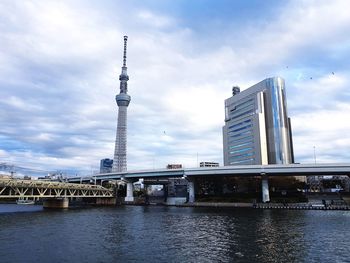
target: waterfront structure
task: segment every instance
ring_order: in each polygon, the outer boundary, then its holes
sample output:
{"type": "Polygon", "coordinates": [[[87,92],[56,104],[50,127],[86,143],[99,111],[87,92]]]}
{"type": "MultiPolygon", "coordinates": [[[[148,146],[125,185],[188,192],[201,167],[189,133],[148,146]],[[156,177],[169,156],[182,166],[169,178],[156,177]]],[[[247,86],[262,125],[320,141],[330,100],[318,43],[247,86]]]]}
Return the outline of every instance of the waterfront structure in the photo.
{"type": "MultiPolygon", "coordinates": [[[[292,137],[290,122],[287,113],[287,108],[285,90],[285,83],[283,79],[279,77],[273,77],[264,80],[241,92],[239,87],[233,87],[232,92],[232,97],[225,100],[225,125],[223,128],[223,141],[224,165],[256,165],[279,164],[289,164],[294,162],[293,152],[292,137]]],[[[269,201],[267,178],[263,178],[262,182],[263,196],[263,201],[269,201]]]]}
{"type": "MultiPolygon", "coordinates": [[[[76,183],[70,183],[53,181],[31,180],[8,178],[9,179],[1,178],[0,181],[0,199],[35,199],[44,199],[44,207],[61,208],[68,207],[68,198],[91,198],[95,199],[106,198],[112,202],[116,199],[112,198],[114,194],[113,190],[107,189],[99,185],[95,185],[76,183]]],[[[101,200],[96,200],[96,202],[101,202],[101,200]]]]}
{"type": "Polygon", "coordinates": [[[127,168],[127,108],[130,102],[131,98],[127,93],[128,89],[127,88],[127,81],[129,80],[129,76],[127,74],[126,58],[127,46],[127,41],[128,37],[124,35],[124,42],[123,63],[121,75],[119,76],[120,84],[120,93],[116,96],[116,100],[118,107],[118,117],[116,137],[115,146],[114,157],[112,171],[115,172],[126,172],[127,168]]]}
{"type": "Polygon", "coordinates": [[[113,162],[113,160],[108,158],[107,158],[100,160],[100,173],[108,173],[112,172],[113,162]]]}
{"type": "MultiPolygon", "coordinates": [[[[275,177],[302,176],[339,175],[348,176],[350,173],[350,164],[278,164],[276,165],[244,165],[217,167],[199,168],[166,169],[147,170],[135,171],[128,171],[125,173],[115,173],[95,175],[94,178],[96,178],[97,184],[104,180],[122,180],[133,181],[135,182],[140,179],[143,179],[145,184],[152,180],[152,184],[163,184],[162,181],[166,181],[169,178],[182,178],[187,180],[188,200],[190,203],[195,201],[194,183],[193,182],[196,177],[210,177],[214,178],[231,177],[258,177],[263,178],[267,176],[275,177]]],[[[67,179],[67,181],[72,183],[87,182],[91,182],[91,176],[85,177],[85,178],[76,176],[67,179]]],[[[129,200],[133,199],[133,192],[127,193],[129,200]]]]}
{"type": "Polygon", "coordinates": [[[219,167],[219,163],[215,162],[200,162],[200,167],[219,167]]]}

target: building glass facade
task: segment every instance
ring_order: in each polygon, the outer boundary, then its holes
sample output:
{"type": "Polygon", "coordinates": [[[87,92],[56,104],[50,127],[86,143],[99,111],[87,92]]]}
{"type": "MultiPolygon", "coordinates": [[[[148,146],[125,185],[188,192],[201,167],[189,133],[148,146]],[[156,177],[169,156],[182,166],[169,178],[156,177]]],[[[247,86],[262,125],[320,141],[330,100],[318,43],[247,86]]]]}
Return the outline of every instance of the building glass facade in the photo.
{"type": "Polygon", "coordinates": [[[100,160],[100,173],[108,173],[112,172],[113,160],[108,158],[107,158],[100,160]]]}
{"type": "Polygon", "coordinates": [[[287,110],[284,80],[278,77],[266,79],[259,83],[241,92],[237,87],[233,87],[233,96],[225,100],[225,125],[223,128],[223,137],[224,165],[241,165],[264,164],[287,164],[293,162],[292,141],[289,120],[287,116],[287,110]]]}

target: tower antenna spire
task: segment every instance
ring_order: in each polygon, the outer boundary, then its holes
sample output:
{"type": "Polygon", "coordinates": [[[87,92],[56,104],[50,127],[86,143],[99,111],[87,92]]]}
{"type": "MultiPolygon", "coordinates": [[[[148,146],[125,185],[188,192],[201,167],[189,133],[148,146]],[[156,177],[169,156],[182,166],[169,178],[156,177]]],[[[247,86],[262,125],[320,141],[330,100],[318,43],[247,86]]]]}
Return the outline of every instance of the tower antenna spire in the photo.
{"type": "Polygon", "coordinates": [[[127,42],[128,36],[124,36],[124,46],[123,61],[123,67],[126,67],[126,61],[127,55],[126,57],[127,51],[127,42]]]}

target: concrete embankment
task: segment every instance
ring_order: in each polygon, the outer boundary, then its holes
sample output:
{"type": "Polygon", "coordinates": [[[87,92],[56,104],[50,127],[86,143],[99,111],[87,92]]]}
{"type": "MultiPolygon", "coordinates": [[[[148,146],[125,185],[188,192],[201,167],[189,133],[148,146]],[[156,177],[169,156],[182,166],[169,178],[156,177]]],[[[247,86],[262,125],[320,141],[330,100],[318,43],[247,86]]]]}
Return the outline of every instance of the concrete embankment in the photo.
{"type": "Polygon", "coordinates": [[[248,208],[252,208],[254,204],[250,203],[239,203],[221,202],[195,202],[193,203],[186,203],[177,205],[177,206],[190,207],[237,207],[244,208],[242,207],[248,208]]]}
{"type": "Polygon", "coordinates": [[[293,203],[289,204],[275,203],[255,203],[257,204],[251,203],[228,203],[222,202],[224,203],[218,202],[195,202],[191,203],[180,204],[176,206],[183,207],[210,207],[243,208],[266,209],[278,209],[301,210],[350,210],[350,205],[315,205],[308,203],[293,203]]]}

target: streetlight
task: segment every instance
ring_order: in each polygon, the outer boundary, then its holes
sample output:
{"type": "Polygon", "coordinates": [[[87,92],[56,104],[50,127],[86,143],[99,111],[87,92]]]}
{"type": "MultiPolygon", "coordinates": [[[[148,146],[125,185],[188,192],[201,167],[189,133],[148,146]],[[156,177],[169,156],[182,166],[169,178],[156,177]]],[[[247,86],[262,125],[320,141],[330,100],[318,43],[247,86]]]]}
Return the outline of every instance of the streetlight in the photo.
{"type": "Polygon", "coordinates": [[[313,146],[314,154],[314,162],[316,165],[316,152],[315,148],[317,147],[313,146]]]}

